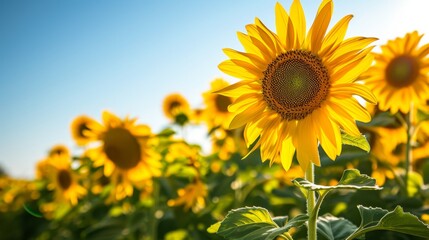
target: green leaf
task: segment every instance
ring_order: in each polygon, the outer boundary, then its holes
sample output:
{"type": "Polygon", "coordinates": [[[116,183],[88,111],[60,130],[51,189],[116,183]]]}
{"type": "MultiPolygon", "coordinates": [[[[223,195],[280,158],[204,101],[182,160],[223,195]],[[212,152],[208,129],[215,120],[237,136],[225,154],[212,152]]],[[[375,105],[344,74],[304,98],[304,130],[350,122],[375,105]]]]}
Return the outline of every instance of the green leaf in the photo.
{"type": "Polygon", "coordinates": [[[319,237],[317,238],[320,240],[341,240],[345,239],[357,229],[355,225],[346,219],[333,216],[327,213],[326,215],[319,217],[317,221],[317,229],[319,237]]]}
{"type": "Polygon", "coordinates": [[[274,221],[269,214],[268,210],[260,207],[245,207],[242,208],[231,210],[227,215],[224,220],[209,227],[208,231],[211,233],[215,233],[227,239],[244,240],[271,240],[287,231],[291,228],[301,226],[309,218],[305,215],[300,215],[297,217],[290,220],[292,221],[286,222],[288,217],[279,217],[274,221]],[[281,227],[275,222],[283,222],[281,227]]]}
{"type": "Polygon", "coordinates": [[[299,227],[303,225],[308,219],[308,216],[305,214],[301,214],[303,215],[299,215],[292,219],[288,222],[284,222],[285,224],[281,227],[273,229],[268,231],[269,233],[268,237],[264,239],[272,239],[282,234],[283,233],[287,232],[290,228],[295,227],[299,227]]]}
{"type": "Polygon", "coordinates": [[[347,189],[370,190],[381,190],[381,188],[376,185],[376,180],[368,176],[369,175],[362,174],[356,169],[348,169],[343,172],[343,176],[341,178],[339,182],[336,186],[328,186],[318,185],[310,182],[305,179],[299,178],[293,180],[293,183],[299,187],[314,191],[317,190],[322,190],[343,189],[347,189]]]}
{"type": "Polygon", "coordinates": [[[429,226],[420,221],[417,217],[408,212],[404,212],[401,206],[397,206],[394,210],[389,212],[386,210],[379,208],[369,208],[361,206],[358,206],[359,211],[362,219],[359,229],[354,232],[348,239],[352,239],[365,233],[370,231],[381,230],[393,231],[425,238],[429,235],[429,226]]]}
{"type": "Polygon", "coordinates": [[[169,137],[175,134],[175,131],[173,129],[169,128],[167,128],[163,129],[160,133],[157,134],[158,137],[169,137]]]}
{"type": "Polygon", "coordinates": [[[342,143],[348,145],[354,146],[359,148],[367,152],[371,151],[370,150],[370,145],[364,135],[362,135],[358,137],[350,135],[344,132],[342,132],[341,135],[342,139],[342,143]]]}
{"type": "Polygon", "coordinates": [[[388,210],[382,209],[381,208],[365,207],[359,204],[358,209],[361,216],[361,223],[360,228],[368,227],[376,225],[382,218],[384,216],[388,213],[388,210]]]}

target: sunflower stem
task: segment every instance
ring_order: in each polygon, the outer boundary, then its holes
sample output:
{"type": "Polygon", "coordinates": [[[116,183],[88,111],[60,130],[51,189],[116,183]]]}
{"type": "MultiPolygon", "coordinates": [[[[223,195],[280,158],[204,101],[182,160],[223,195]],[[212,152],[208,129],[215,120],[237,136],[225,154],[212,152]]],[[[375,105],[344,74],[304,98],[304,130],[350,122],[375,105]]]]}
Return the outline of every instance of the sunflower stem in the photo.
{"type": "Polygon", "coordinates": [[[406,146],[405,161],[405,174],[404,178],[405,186],[405,193],[407,197],[409,192],[408,190],[408,186],[409,174],[412,169],[411,163],[412,159],[412,151],[411,147],[412,143],[412,137],[414,133],[413,119],[412,118],[413,105],[411,102],[410,110],[406,117],[407,138],[406,146]]]}
{"type": "MultiPolygon", "coordinates": [[[[317,209],[315,209],[316,201],[315,191],[308,190],[307,195],[307,213],[309,217],[308,224],[307,229],[308,227],[308,238],[306,239],[312,240],[316,240],[317,238],[317,215],[312,212],[317,211],[317,209]]],[[[313,163],[310,163],[306,171],[305,176],[306,180],[310,182],[314,183],[314,167],[313,163]]]]}

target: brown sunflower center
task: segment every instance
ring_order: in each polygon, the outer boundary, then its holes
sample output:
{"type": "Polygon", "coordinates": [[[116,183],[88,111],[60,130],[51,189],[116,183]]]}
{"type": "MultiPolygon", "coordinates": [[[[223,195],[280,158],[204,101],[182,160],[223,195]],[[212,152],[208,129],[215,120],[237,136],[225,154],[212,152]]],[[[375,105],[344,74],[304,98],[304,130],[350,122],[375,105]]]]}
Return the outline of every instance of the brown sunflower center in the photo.
{"type": "Polygon", "coordinates": [[[72,178],[69,171],[63,169],[59,171],[57,176],[57,180],[60,186],[63,190],[66,190],[71,186],[72,182],[72,178]]]}
{"type": "Polygon", "coordinates": [[[326,68],[319,57],[309,51],[303,50],[292,50],[281,54],[272,62],[268,66],[264,73],[264,77],[262,82],[263,94],[265,100],[271,109],[275,111],[287,120],[299,120],[304,118],[313,111],[321,106],[321,104],[326,98],[328,94],[330,85],[330,80],[328,72],[326,68]]]}
{"type": "Polygon", "coordinates": [[[232,102],[230,97],[220,95],[216,95],[215,100],[215,105],[217,109],[221,112],[228,112],[228,107],[232,102]]]}
{"type": "Polygon", "coordinates": [[[136,166],[139,162],[141,158],[141,151],[139,143],[135,136],[132,135],[128,130],[124,128],[118,127],[119,128],[114,128],[107,131],[104,136],[103,141],[104,142],[103,149],[109,159],[118,167],[125,170],[130,169],[136,166]]]}
{"type": "Polygon", "coordinates": [[[418,61],[414,57],[403,55],[395,58],[389,63],[385,71],[386,78],[389,84],[395,87],[399,88],[408,86],[412,84],[417,78],[420,70],[418,61]]]}

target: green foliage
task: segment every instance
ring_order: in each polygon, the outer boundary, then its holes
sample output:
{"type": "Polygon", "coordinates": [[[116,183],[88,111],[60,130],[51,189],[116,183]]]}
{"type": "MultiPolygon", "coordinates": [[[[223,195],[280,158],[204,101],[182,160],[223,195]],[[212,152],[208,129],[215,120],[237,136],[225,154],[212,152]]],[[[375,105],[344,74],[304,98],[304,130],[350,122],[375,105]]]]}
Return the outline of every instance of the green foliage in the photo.
{"type": "Polygon", "coordinates": [[[343,240],[353,233],[358,227],[346,219],[333,216],[330,214],[326,214],[326,215],[319,217],[317,222],[318,240],[343,240]]]}
{"type": "Polygon", "coordinates": [[[289,234],[286,232],[291,228],[300,226],[309,218],[305,215],[300,215],[288,221],[287,217],[272,218],[266,209],[258,207],[246,207],[232,210],[228,213],[224,220],[213,225],[207,230],[210,232],[219,234],[219,235],[228,239],[245,240],[249,239],[256,240],[271,240],[278,236],[282,235],[287,238],[289,234]]]}
{"type": "Polygon", "coordinates": [[[310,182],[304,179],[300,178],[293,180],[294,184],[301,188],[303,188],[314,191],[317,190],[324,190],[343,189],[347,189],[370,190],[381,190],[381,188],[376,185],[375,179],[372,178],[364,174],[362,174],[356,169],[348,169],[344,171],[344,172],[339,182],[336,186],[328,186],[318,185],[310,182]]]}
{"type": "Polygon", "coordinates": [[[385,230],[403,233],[408,234],[415,236],[421,237],[425,237],[429,236],[429,226],[420,221],[418,218],[410,213],[403,211],[402,207],[398,206],[392,211],[388,211],[384,209],[367,207],[362,206],[358,206],[359,211],[362,219],[361,224],[357,230],[347,239],[352,239],[359,236],[371,231],[381,230],[385,230]]]}
{"type": "Polygon", "coordinates": [[[360,137],[353,136],[344,132],[341,132],[342,142],[344,144],[357,147],[367,152],[371,151],[370,150],[370,146],[365,136],[364,135],[358,136],[360,137]]]}

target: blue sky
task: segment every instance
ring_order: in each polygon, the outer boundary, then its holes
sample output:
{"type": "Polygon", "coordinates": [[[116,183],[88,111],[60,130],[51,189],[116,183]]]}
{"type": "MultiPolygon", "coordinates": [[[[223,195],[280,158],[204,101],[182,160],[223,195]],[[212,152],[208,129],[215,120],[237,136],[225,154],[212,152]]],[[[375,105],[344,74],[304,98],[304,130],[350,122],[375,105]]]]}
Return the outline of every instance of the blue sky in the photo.
{"type": "MultiPolygon", "coordinates": [[[[218,71],[217,65],[226,58],[221,50],[226,47],[242,50],[235,33],[241,30],[257,16],[270,28],[274,30],[274,11],[275,1],[260,0],[208,1],[82,1],[56,1],[52,0],[30,1],[0,1],[0,164],[11,176],[33,178],[35,163],[44,157],[51,146],[61,143],[70,147],[73,152],[78,150],[71,139],[69,128],[71,121],[82,113],[99,120],[103,110],[107,109],[122,117],[128,114],[139,118],[139,122],[148,124],[157,132],[169,122],[163,117],[161,106],[162,99],[169,93],[178,92],[184,95],[194,107],[202,104],[201,93],[209,88],[210,81],[217,77],[223,77],[232,82],[236,80],[218,71]]],[[[333,22],[350,13],[355,15],[348,32],[349,36],[373,36],[381,39],[376,44],[382,44],[388,39],[403,35],[410,31],[429,32],[425,0],[337,0],[335,4],[333,22]]],[[[312,21],[319,2],[314,0],[302,0],[309,25],[312,21]]],[[[287,10],[291,1],[280,1],[287,10]]]]}

